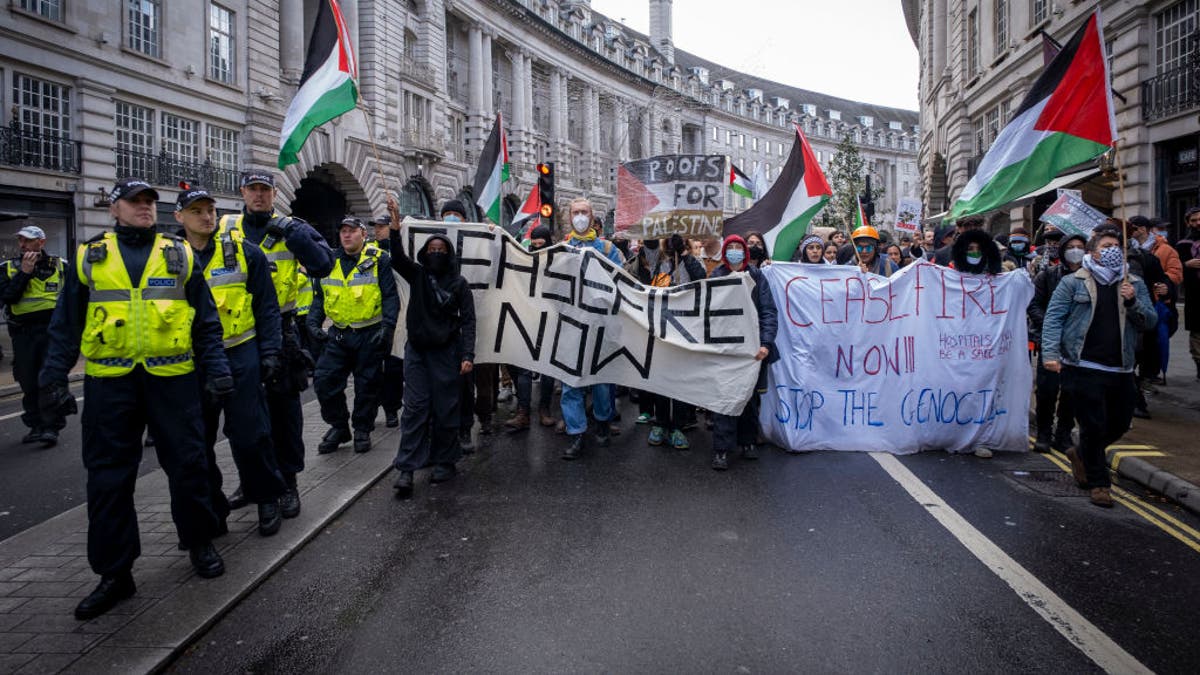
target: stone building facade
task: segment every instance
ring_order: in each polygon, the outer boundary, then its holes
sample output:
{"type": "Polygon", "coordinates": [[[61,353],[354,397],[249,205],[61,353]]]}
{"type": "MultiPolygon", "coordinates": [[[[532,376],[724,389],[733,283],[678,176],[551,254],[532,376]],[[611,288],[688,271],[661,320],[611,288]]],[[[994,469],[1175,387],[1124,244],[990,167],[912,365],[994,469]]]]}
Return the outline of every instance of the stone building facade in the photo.
{"type": "MultiPolygon", "coordinates": [[[[1046,49],[1054,46],[1043,34],[1060,44],[1066,42],[1099,5],[1101,12],[1125,176],[1126,213],[1168,218],[1180,234],[1183,212],[1200,201],[1200,0],[1176,0],[1075,2],[1044,0],[900,0],[910,32],[921,56],[920,93],[921,120],[920,163],[926,213],[945,212],[964,188],[981,159],[1043,69],[1046,49]]],[[[1081,189],[1085,199],[1102,210],[1120,215],[1116,159],[1111,153],[1096,162],[1070,169],[1055,186],[1081,189]]],[[[1014,203],[1012,207],[991,215],[994,232],[1016,224],[1030,225],[1055,198],[1053,185],[1047,192],[1014,203]]]]}
{"type": "MultiPolygon", "coordinates": [[[[615,167],[622,160],[672,152],[726,154],[749,175],[760,165],[767,180],[776,178],[791,146],[792,124],[802,125],[824,165],[844,134],[855,138],[885,196],[878,205],[885,213],[899,196],[921,194],[917,163],[918,113],[840,99],[743,74],[674,48],[671,32],[672,0],[649,0],[652,36],[642,35],[592,10],[587,1],[515,0],[341,0],[340,7],[358,47],[361,107],[313,132],[298,163],[279,173],[279,210],[305,217],[330,233],[343,214],[382,215],[385,190],[397,191],[405,212],[430,216],[443,199],[469,196],[478,155],[498,110],[505,120],[513,172],[506,189],[506,213],[517,209],[535,181],[536,162],[555,161],[559,202],[580,195],[592,197],[602,215],[614,207],[615,167]]],[[[104,192],[119,176],[142,175],[160,187],[162,221],[168,223],[179,180],[207,185],[219,195],[218,209],[237,209],[236,176],[243,168],[275,166],[283,116],[297,85],[318,0],[202,0],[191,15],[166,0],[7,0],[0,39],[0,211],[9,221],[44,224],[57,251],[93,235],[109,224],[104,192]]],[[[730,213],[749,205],[730,193],[730,213]]]]}

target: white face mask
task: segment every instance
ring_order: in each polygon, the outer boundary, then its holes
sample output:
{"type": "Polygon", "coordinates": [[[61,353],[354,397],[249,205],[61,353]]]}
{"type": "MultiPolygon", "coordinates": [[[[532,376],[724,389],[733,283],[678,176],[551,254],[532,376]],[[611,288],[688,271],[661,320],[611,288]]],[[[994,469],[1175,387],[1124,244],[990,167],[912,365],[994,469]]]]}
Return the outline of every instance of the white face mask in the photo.
{"type": "Polygon", "coordinates": [[[1085,249],[1075,248],[1070,248],[1063,251],[1062,255],[1064,260],[1071,264],[1080,264],[1086,254],[1085,249]]]}
{"type": "Polygon", "coordinates": [[[584,214],[577,214],[572,217],[572,227],[577,233],[582,234],[589,229],[591,222],[590,217],[584,214]]]}

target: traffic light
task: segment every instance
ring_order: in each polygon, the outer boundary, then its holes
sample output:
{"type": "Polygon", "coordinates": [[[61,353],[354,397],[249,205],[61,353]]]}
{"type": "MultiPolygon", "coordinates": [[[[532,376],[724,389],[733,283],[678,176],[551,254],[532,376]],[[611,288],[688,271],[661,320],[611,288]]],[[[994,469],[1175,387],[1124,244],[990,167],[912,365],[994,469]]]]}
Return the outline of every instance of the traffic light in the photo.
{"type": "Polygon", "coordinates": [[[865,191],[861,198],[864,214],[869,221],[873,220],[875,213],[875,207],[871,187],[871,177],[869,173],[865,177],[865,191]]]}
{"type": "Polygon", "coordinates": [[[541,203],[540,210],[540,214],[543,218],[552,219],[555,214],[554,163],[537,163],[539,199],[541,203]]]}

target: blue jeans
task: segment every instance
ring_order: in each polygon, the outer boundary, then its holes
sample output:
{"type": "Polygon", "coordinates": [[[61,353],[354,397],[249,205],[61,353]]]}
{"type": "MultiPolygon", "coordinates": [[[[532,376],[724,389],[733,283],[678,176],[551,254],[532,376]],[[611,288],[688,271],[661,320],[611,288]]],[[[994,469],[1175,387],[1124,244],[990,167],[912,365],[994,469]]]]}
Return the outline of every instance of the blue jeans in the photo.
{"type": "MultiPolygon", "coordinates": [[[[588,423],[585,404],[585,397],[588,387],[578,388],[572,387],[564,383],[562,387],[561,405],[567,435],[581,435],[587,430],[588,423]]],[[[614,417],[614,390],[612,384],[597,384],[591,385],[593,413],[596,421],[607,423],[614,417]]]]}

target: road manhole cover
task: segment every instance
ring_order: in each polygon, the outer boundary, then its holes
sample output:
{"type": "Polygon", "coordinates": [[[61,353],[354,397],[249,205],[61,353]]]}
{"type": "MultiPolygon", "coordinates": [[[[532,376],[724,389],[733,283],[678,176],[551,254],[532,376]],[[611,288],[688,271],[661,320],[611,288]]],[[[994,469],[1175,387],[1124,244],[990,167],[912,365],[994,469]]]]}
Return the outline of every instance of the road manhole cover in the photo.
{"type": "Polygon", "coordinates": [[[1074,479],[1070,474],[1056,470],[1035,470],[1033,471],[1019,471],[1008,474],[1009,478],[1018,484],[1041,494],[1056,497],[1086,497],[1087,493],[1076,486],[1074,479]]]}

